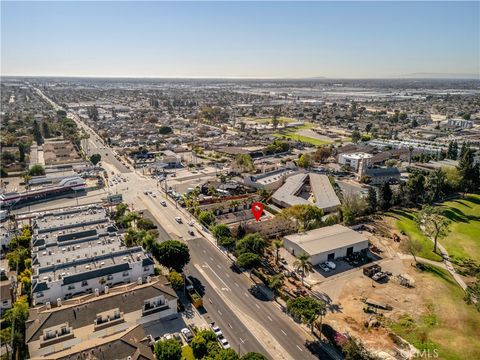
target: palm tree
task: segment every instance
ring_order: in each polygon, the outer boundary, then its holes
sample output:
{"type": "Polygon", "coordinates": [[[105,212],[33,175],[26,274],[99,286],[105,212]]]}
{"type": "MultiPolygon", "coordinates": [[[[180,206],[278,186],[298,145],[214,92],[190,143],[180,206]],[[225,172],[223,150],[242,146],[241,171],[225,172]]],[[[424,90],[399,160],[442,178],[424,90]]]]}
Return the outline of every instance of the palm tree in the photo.
{"type": "Polygon", "coordinates": [[[310,273],[311,272],[313,272],[313,266],[311,262],[310,261],[310,257],[306,252],[302,252],[293,263],[295,270],[301,272],[302,282],[302,286],[304,283],[304,277],[310,273]]]}
{"type": "Polygon", "coordinates": [[[278,265],[279,254],[280,248],[284,247],[283,246],[283,242],[281,239],[277,239],[273,241],[272,244],[275,251],[275,264],[278,265]]]}
{"type": "Polygon", "coordinates": [[[273,291],[275,299],[273,300],[276,300],[276,298],[280,289],[283,287],[284,275],[282,272],[271,277],[269,281],[269,286],[272,291],[273,291]]]}

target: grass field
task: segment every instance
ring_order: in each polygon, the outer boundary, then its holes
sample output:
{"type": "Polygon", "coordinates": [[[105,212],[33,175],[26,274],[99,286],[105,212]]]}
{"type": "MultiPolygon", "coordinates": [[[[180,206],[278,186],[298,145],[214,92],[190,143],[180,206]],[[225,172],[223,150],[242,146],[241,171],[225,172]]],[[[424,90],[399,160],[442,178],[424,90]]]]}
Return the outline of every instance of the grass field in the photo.
{"type": "MultiPolygon", "coordinates": [[[[247,118],[242,118],[248,121],[253,121],[260,124],[271,124],[273,118],[272,117],[266,118],[246,117],[247,118]]],[[[281,124],[282,122],[288,124],[290,123],[300,121],[295,119],[286,117],[277,117],[281,124]]]]}
{"type": "Polygon", "coordinates": [[[405,234],[411,239],[422,244],[423,250],[416,255],[420,257],[436,261],[442,261],[442,257],[439,255],[433,252],[433,242],[423,235],[420,230],[416,222],[415,217],[415,212],[404,210],[393,210],[388,214],[397,219],[395,224],[399,231],[403,232],[405,234]]]}
{"type": "MultiPolygon", "coordinates": [[[[449,228],[451,232],[445,237],[439,241],[446,249],[450,256],[458,258],[470,258],[480,262],[480,195],[469,195],[462,199],[458,199],[444,203],[445,214],[452,222],[449,228]]],[[[441,261],[441,257],[431,251],[433,247],[433,243],[422,234],[415,221],[414,212],[402,210],[391,211],[391,215],[397,218],[396,225],[399,230],[402,231],[412,239],[416,240],[424,245],[424,250],[418,256],[433,260],[441,261]]]]}
{"type": "Polygon", "coordinates": [[[288,138],[294,140],[312,144],[312,145],[317,146],[323,145],[332,143],[331,142],[331,141],[316,139],[296,134],[293,132],[289,131],[285,131],[285,132],[278,133],[274,133],[273,136],[280,138],[288,138]]]}
{"type": "Polygon", "coordinates": [[[461,258],[470,258],[480,262],[480,195],[468,195],[463,199],[459,199],[443,203],[446,208],[445,214],[452,222],[450,229],[450,234],[445,238],[441,240],[441,244],[446,248],[450,256],[461,258]]]}
{"type": "MultiPolygon", "coordinates": [[[[480,329],[480,313],[471,305],[467,305],[463,300],[464,292],[456,283],[447,271],[438,267],[426,265],[426,271],[422,272],[422,282],[429,285],[421,289],[426,306],[426,311],[420,316],[405,314],[396,322],[390,324],[391,330],[411,343],[420,350],[426,349],[438,351],[438,358],[446,360],[469,360],[480,359],[480,343],[478,339],[478,329],[480,329]]],[[[414,308],[411,313],[416,313],[414,308]]]]}

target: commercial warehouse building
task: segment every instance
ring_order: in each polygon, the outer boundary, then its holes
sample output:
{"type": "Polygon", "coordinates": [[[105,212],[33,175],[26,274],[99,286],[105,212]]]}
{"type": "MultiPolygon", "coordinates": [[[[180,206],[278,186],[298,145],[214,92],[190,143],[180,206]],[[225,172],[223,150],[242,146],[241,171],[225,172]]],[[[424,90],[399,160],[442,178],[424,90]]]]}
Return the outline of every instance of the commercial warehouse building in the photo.
{"type": "Polygon", "coordinates": [[[368,248],[368,239],[361,234],[347,227],[338,224],[331,226],[325,227],[301,233],[289,235],[284,237],[284,247],[291,253],[296,256],[304,252],[310,256],[310,262],[314,265],[351,255],[355,252],[359,252],[368,248]]]}

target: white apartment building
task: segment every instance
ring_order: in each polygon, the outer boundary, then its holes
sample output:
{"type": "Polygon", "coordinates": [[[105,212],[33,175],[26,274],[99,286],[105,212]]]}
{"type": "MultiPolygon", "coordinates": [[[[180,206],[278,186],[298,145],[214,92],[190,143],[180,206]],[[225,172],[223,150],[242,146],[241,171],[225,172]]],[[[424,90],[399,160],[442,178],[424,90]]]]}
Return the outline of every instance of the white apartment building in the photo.
{"type": "Polygon", "coordinates": [[[345,165],[349,167],[354,171],[358,171],[361,162],[364,161],[364,165],[368,167],[369,161],[373,156],[372,154],[362,152],[358,152],[356,153],[345,153],[339,154],[338,159],[338,163],[342,165],[345,165]]]}

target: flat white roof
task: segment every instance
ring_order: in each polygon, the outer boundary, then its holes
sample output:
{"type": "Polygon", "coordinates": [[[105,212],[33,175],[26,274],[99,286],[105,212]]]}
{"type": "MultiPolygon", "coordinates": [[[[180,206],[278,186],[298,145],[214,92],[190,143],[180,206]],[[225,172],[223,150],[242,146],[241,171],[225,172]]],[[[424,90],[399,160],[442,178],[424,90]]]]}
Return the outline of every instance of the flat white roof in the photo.
{"type": "Polygon", "coordinates": [[[284,239],[298,245],[300,247],[311,256],[347,246],[352,246],[362,242],[368,241],[368,239],[361,234],[342,225],[337,224],[335,225],[321,228],[301,233],[285,236],[284,239]]]}
{"type": "Polygon", "coordinates": [[[345,158],[356,159],[358,160],[359,159],[371,158],[374,156],[371,154],[362,152],[359,152],[355,153],[351,153],[343,154],[341,155],[345,158]]]}

